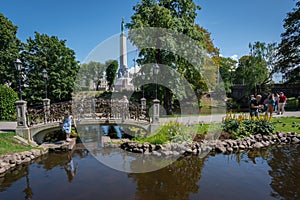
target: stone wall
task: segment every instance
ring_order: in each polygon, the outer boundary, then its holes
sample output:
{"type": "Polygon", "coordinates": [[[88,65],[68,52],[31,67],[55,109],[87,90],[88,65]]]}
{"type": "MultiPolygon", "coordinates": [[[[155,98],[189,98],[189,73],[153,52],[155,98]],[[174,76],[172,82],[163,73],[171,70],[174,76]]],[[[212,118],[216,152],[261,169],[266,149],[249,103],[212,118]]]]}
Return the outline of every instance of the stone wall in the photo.
{"type": "Polygon", "coordinates": [[[230,139],[222,140],[205,140],[201,142],[194,142],[192,143],[184,142],[180,144],[176,143],[169,143],[162,145],[155,145],[147,143],[141,144],[134,142],[126,142],[122,144],[118,144],[108,143],[103,146],[107,147],[120,148],[127,151],[135,153],[140,153],[148,155],[161,156],[174,156],[192,154],[201,154],[211,152],[209,151],[220,153],[236,153],[247,150],[263,148],[272,145],[300,144],[300,134],[292,132],[287,133],[278,133],[270,135],[266,135],[258,134],[234,140],[230,139]]]}
{"type": "Polygon", "coordinates": [[[69,147],[69,143],[63,142],[58,142],[56,143],[44,143],[37,148],[36,149],[32,149],[28,151],[20,152],[9,154],[0,155],[0,177],[4,175],[6,171],[17,166],[25,163],[29,163],[39,157],[43,155],[48,153],[50,151],[68,151],[69,147]]]}

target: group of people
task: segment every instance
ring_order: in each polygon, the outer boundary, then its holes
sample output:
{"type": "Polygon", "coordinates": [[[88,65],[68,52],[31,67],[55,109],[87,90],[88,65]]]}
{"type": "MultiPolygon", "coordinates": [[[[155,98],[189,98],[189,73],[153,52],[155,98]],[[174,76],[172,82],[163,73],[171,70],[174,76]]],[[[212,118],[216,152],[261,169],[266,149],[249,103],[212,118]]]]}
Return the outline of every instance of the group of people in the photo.
{"type": "Polygon", "coordinates": [[[284,113],[285,111],[284,107],[285,107],[286,102],[287,98],[282,91],[278,94],[270,93],[268,95],[262,103],[262,95],[256,95],[256,97],[253,95],[250,96],[250,116],[257,117],[258,117],[260,112],[268,112],[271,118],[273,114],[273,112],[277,112],[279,115],[284,113]]]}

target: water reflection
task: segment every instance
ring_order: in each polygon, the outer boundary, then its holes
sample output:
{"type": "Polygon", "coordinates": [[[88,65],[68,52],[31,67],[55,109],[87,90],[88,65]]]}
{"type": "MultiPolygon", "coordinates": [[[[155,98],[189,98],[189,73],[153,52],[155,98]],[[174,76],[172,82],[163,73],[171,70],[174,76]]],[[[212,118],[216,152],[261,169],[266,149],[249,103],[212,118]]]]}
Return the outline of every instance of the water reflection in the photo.
{"type": "Polygon", "coordinates": [[[133,179],[137,186],[136,199],[143,199],[147,200],[158,199],[189,199],[190,192],[195,194],[199,192],[199,187],[197,184],[201,177],[201,171],[204,165],[206,159],[202,159],[196,156],[191,157],[187,157],[180,159],[168,166],[164,168],[154,172],[145,173],[137,174],[128,174],[128,178],[129,177],[133,179]]]}
{"type": "Polygon", "coordinates": [[[111,137],[120,139],[124,137],[123,136],[122,130],[120,126],[101,126],[101,127],[103,131],[105,136],[109,136],[111,137]]]}
{"type": "MultiPolygon", "coordinates": [[[[184,157],[159,170],[146,173],[127,173],[116,171],[101,164],[82,146],[78,146],[74,152],[52,153],[39,158],[31,164],[24,164],[10,171],[0,178],[0,199],[66,199],[72,195],[72,199],[175,199],[280,199],[299,199],[300,187],[300,145],[280,147],[271,147],[265,150],[253,151],[230,155],[212,154],[202,158],[196,156],[184,157]]],[[[126,160],[123,164],[126,169],[139,165],[146,167],[151,164],[140,160],[122,158],[122,153],[111,149],[95,152],[110,157],[115,157],[115,161],[126,160]]]]}
{"type": "Polygon", "coordinates": [[[116,170],[131,173],[141,173],[158,170],[167,166],[178,159],[180,155],[168,156],[157,156],[141,154],[134,153],[123,150],[119,148],[102,148],[105,139],[108,139],[103,136],[108,135],[113,138],[122,138],[125,136],[131,136],[142,132],[136,128],[128,131],[128,127],[112,126],[85,125],[80,127],[79,131],[80,135],[80,138],[84,145],[91,153],[96,159],[105,165],[116,170]],[[114,136],[116,133],[117,137],[114,136]]]}
{"type": "Polygon", "coordinates": [[[74,163],[72,156],[72,152],[69,152],[68,155],[68,161],[65,165],[64,168],[67,174],[69,182],[72,182],[74,176],[76,175],[78,166],[78,162],[77,160],[75,166],[74,163]]]}
{"type": "Polygon", "coordinates": [[[281,198],[288,199],[300,199],[300,155],[299,157],[300,149],[300,145],[293,145],[289,146],[280,148],[274,148],[268,159],[268,163],[271,168],[269,174],[272,178],[271,184],[270,184],[274,191],[271,195],[276,198],[281,199],[281,198]]]}

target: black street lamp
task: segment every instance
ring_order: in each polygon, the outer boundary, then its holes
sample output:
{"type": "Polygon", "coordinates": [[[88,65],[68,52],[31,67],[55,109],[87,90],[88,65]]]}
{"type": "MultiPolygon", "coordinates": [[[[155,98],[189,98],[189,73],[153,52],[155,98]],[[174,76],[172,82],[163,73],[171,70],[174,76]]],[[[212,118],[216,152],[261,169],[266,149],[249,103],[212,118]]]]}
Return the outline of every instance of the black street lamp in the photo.
{"type": "Polygon", "coordinates": [[[23,67],[22,62],[18,59],[17,58],[14,62],[16,70],[18,71],[19,86],[19,96],[20,100],[22,100],[22,96],[21,85],[21,72],[23,67]]]}
{"type": "Polygon", "coordinates": [[[159,70],[159,65],[156,63],[153,68],[153,72],[156,78],[156,92],[155,90],[156,96],[156,100],[157,98],[157,77],[159,70]]]}
{"type": "Polygon", "coordinates": [[[46,69],[43,69],[42,74],[43,72],[43,77],[45,81],[45,99],[47,99],[47,85],[48,73],[46,69]]]}
{"type": "MultiPolygon", "coordinates": [[[[145,76],[144,71],[143,73],[142,71],[141,76],[141,77],[144,82],[145,76]]],[[[142,86],[142,91],[143,97],[144,99],[144,83],[142,86]]]]}

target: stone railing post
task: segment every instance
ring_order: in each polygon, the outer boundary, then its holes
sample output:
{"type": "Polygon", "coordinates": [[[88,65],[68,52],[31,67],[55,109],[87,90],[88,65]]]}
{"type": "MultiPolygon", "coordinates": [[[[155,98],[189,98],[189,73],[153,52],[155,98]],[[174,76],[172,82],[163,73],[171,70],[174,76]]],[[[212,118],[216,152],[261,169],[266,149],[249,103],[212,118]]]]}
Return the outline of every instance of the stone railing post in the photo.
{"type": "Polygon", "coordinates": [[[146,98],[141,98],[141,109],[144,110],[146,109],[146,98]]]}
{"type": "Polygon", "coordinates": [[[160,103],[159,105],[160,101],[158,99],[154,99],[153,102],[154,103],[153,106],[153,113],[152,120],[152,124],[159,124],[159,109],[160,103]]]}
{"type": "Polygon", "coordinates": [[[43,103],[44,117],[44,124],[46,124],[49,116],[50,116],[50,99],[46,98],[47,99],[43,99],[43,103]]]}
{"type": "Polygon", "coordinates": [[[26,115],[27,111],[27,102],[23,100],[20,100],[15,102],[17,113],[17,122],[16,133],[21,136],[30,140],[31,140],[30,131],[27,125],[27,119],[26,115]]]}

